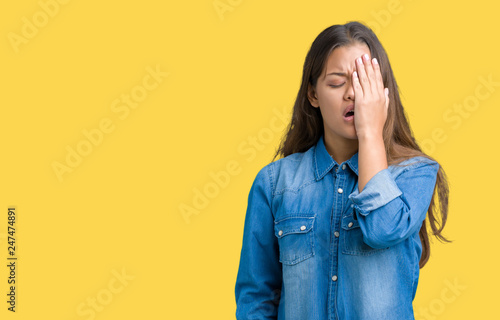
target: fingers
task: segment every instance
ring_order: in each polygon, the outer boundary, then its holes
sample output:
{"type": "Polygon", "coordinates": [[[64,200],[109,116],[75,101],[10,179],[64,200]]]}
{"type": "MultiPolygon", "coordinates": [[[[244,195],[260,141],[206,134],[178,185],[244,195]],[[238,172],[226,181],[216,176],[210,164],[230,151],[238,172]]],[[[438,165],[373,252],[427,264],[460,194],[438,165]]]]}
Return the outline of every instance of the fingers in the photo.
{"type": "Polygon", "coordinates": [[[369,87],[372,94],[376,94],[380,91],[377,90],[379,89],[377,84],[376,73],[372,64],[372,62],[369,57],[368,54],[364,54],[362,57],[363,62],[363,66],[369,83],[369,87]]]}
{"type": "Polygon", "coordinates": [[[358,76],[360,84],[363,90],[364,94],[372,94],[376,96],[382,97],[384,88],[383,83],[383,79],[381,73],[380,67],[376,58],[370,59],[367,53],[362,56],[356,59],[356,68],[358,72],[358,76]]]}
{"type": "Polygon", "coordinates": [[[374,74],[375,82],[377,86],[377,90],[381,90],[384,89],[383,80],[380,68],[380,65],[378,64],[378,60],[375,58],[372,59],[372,63],[374,74]]]}
{"type": "Polygon", "coordinates": [[[356,70],[352,73],[353,83],[354,95],[355,101],[361,101],[359,100],[363,98],[363,90],[360,83],[359,76],[356,70]]]}
{"type": "Polygon", "coordinates": [[[358,78],[364,94],[369,94],[372,92],[370,82],[370,80],[367,75],[365,65],[363,61],[363,58],[360,57],[356,59],[356,67],[358,75],[358,78]]]}

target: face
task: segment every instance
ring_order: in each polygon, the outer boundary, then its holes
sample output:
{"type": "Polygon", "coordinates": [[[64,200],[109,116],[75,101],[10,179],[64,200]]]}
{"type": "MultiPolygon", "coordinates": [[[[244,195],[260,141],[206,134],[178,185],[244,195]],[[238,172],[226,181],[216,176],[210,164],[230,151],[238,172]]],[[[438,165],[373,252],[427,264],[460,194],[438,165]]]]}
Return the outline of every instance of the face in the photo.
{"type": "Polygon", "coordinates": [[[354,105],[354,93],[352,85],[352,73],[356,70],[355,59],[366,53],[371,57],[368,45],[356,43],[351,45],[336,48],[329,56],[322,74],[317,81],[316,88],[310,87],[308,94],[309,100],[312,106],[320,109],[323,120],[325,131],[325,140],[335,144],[340,143],[357,143],[357,137],[354,124],[354,117],[344,117],[345,109],[354,105]]]}

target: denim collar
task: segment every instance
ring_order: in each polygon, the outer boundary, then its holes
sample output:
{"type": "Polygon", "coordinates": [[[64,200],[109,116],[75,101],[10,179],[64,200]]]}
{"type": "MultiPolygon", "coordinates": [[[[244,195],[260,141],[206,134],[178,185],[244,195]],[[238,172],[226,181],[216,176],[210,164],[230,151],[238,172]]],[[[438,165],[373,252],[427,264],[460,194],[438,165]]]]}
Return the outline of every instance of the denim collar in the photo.
{"type": "MultiPolygon", "coordinates": [[[[324,141],[324,134],[319,139],[315,147],[313,159],[314,165],[315,176],[316,180],[320,180],[333,168],[338,165],[336,161],[331,157],[326,148],[324,141]]],[[[350,159],[345,161],[345,162],[357,176],[358,174],[358,152],[356,152],[350,159]]]]}

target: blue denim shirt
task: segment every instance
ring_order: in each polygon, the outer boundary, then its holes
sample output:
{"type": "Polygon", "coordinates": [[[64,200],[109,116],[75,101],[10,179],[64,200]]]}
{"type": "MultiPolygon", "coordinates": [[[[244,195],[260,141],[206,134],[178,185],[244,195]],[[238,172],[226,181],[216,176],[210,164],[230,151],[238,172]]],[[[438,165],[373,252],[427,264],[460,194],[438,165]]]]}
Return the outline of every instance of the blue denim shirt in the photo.
{"type": "Polygon", "coordinates": [[[416,291],[419,274],[419,261],[422,249],[419,233],[433,194],[439,164],[424,157],[415,157],[380,171],[369,180],[362,192],[358,193],[358,154],[338,165],[327,151],[322,136],[316,145],[305,152],[292,154],[267,165],[259,171],[250,190],[245,221],[241,255],[235,290],[237,308],[236,319],[278,319],[295,320],[348,319],[399,320],[414,319],[412,304],[416,291]]]}

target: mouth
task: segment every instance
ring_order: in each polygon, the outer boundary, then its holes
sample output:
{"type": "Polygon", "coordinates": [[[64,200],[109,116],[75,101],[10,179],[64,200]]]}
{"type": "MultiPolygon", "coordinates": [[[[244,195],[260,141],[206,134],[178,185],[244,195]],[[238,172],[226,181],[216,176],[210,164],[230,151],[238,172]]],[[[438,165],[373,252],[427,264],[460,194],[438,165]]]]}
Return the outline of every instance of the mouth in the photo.
{"type": "Polygon", "coordinates": [[[352,120],[354,117],[354,105],[349,105],[344,111],[344,119],[348,120],[352,120]]]}

